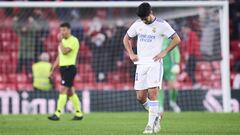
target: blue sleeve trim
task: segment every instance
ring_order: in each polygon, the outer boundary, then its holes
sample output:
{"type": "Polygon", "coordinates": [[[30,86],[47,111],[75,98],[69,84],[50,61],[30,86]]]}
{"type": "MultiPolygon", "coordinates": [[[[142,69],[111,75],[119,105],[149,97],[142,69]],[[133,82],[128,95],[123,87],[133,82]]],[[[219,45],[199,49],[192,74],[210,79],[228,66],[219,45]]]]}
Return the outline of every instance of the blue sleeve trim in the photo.
{"type": "Polygon", "coordinates": [[[168,39],[172,39],[172,37],[177,33],[175,32],[169,37],[168,38],[168,39]]]}
{"type": "Polygon", "coordinates": [[[134,37],[129,36],[127,32],[127,35],[129,39],[133,39],[134,37]]]}

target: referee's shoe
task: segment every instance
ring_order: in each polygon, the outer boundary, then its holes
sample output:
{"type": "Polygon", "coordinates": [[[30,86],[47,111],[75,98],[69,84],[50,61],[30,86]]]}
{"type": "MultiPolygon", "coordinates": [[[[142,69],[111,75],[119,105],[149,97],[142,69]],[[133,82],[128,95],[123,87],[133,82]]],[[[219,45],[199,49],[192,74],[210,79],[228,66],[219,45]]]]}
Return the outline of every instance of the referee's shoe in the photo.
{"type": "Polygon", "coordinates": [[[79,111],[77,111],[76,115],[71,119],[74,120],[82,120],[83,118],[83,113],[79,111]]]}
{"type": "Polygon", "coordinates": [[[83,116],[78,117],[80,116],[75,116],[71,119],[74,120],[82,120],[83,118],[83,116]]]}
{"type": "Polygon", "coordinates": [[[59,121],[60,119],[56,114],[52,114],[54,115],[48,117],[49,120],[55,121],[59,121]]]}

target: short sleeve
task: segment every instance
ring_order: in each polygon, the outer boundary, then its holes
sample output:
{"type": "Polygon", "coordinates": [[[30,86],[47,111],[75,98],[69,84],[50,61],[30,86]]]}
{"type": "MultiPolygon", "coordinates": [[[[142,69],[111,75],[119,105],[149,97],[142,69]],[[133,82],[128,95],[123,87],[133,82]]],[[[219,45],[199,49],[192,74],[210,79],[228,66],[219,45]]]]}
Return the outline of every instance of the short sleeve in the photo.
{"type": "Polygon", "coordinates": [[[163,23],[163,29],[164,27],[163,34],[164,35],[169,38],[174,34],[176,33],[174,29],[165,21],[163,23]]]}
{"type": "Polygon", "coordinates": [[[127,33],[130,38],[132,38],[136,36],[137,36],[136,25],[136,23],[133,23],[128,30],[127,33]]]}
{"type": "Polygon", "coordinates": [[[73,41],[68,44],[66,44],[66,48],[67,47],[73,50],[75,49],[78,43],[78,40],[77,39],[73,39],[73,41]]]}

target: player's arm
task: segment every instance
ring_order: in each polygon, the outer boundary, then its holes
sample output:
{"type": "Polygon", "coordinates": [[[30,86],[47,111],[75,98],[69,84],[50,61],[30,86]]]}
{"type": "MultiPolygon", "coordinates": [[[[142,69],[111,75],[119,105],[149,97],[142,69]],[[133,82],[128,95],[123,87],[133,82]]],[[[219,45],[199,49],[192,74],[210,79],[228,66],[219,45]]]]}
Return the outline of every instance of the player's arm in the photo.
{"type": "Polygon", "coordinates": [[[133,44],[133,39],[128,36],[128,34],[125,34],[124,38],[123,39],[123,43],[126,50],[131,60],[134,62],[138,60],[138,56],[134,53],[132,48],[133,44]]]}
{"type": "Polygon", "coordinates": [[[172,56],[175,64],[179,64],[180,62],[180,53],[179,48],[177,45],[172,51],[172,55],[174,56],[172,56]]]}
{"type": "Polygon", "coordinates": [[[180,62],[180,53],[179,48],[177,45],[170,53],[174,64],[171,69],[171,72],[175,74],[181,73],[180,72],[180,68],[179,64],[180,62]]]}
{"type": "Polygon", "coordinates": [[[51,76],[55,69],[59,64],[59,57],[58,55],[51,69],[50,76],[51,76]]]}
{"type": "Polygon", "coordinates": [[[158,61],[163,58],[174,48],[181,42],[180,36],[179,38],[178,34],[175,33],[173,36],[171,36],[172,39],[169,44],[167,48],[158,54],[153,58],[155,60],[153,61],[158,61]]]}
{"type": "Polygon", "coordinates": [[[63,54],[64,55],[65,55],[72,51],[72,49],[68,46],[69,47],[64,47],[62,43],[62,40],[63,38],[61,34],[58,35],[59,44],[59,48],[63,54]]]}
{"type": "Polygon", "coordinates": [[[62,43],[60,43],[59,46],[60,49],[63,54],[65,55],[72,51],[72,49],[68,47],[64,47],[62,43]]]}

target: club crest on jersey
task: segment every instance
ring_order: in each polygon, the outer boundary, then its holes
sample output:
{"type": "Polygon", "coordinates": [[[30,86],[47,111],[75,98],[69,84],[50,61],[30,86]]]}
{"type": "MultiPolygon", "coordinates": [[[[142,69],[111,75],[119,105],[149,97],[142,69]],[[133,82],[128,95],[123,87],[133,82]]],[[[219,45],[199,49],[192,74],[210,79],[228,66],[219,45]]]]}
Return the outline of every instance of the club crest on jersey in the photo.
{"type": "Polygon", "coordinates": [[[153,27],[152,32],[155,33],[156,31],[156,27],[153,27]]]}

